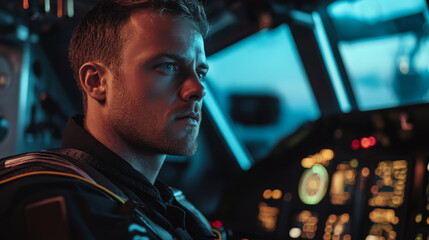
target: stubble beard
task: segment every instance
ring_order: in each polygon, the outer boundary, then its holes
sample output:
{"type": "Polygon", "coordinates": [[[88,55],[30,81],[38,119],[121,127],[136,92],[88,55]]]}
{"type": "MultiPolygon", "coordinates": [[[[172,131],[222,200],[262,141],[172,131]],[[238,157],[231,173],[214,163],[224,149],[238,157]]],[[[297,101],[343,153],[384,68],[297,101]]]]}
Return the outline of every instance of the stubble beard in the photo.
{"type": "Polygon", "coordinates": [[[175,137],[175,133],[172,129],[170,133],[163,124],[168,124],[154,120],[152,114],[147,112],[137,118],[128,116],[136,115],[134,111],[135,107],[132,102],[126,101],[127,97],[126,90],[120,81],[123,76],[120,71],[114,73],[115,77],[114,87],[116,91],[115,99],[122,99],[121,103],[113,108],[109,113],[108,119],[112,127],[125,143],[135,150],[133,151],[160,154],[164,154],[180,156],[189,156],[194,154],[198,147],[199,124],[195,133],[189,132],[184,137],[180,138],[175,137]],[[145,119],[145,122],[135,122],[135,119],[145,119]]]}
{"type": "MultiPolygon", "coordinates": [[[[147,128],[147,126],[140,126],[141,129],[130,128],[126,129],[122,129],[122,137],[132,149],[135,149],[135,151],[157,154],[164,154],[180,156],[188,156],[193,155],[196,151],[198,146],[197,135],[192,139],[187,138],[192,136],[186,136],[184,139],[166,135],[159,132],[153,132],[153,133],[145,131],[147,128]]],[[[122,126],[122,128],[127,128],[127,126],[122,126]]]]}
{"type": "Polygon", "coordinates": [[[109,121],[113,129],[125,144],[134,151],[143,153],[175,155],[180,156],[188,156],[192,155],[196,152],[198,145],[198,136],[199,128],[183,134],[183,136],[177,137],[175,130],[164,126],[164,125],[168,123],[155,121],[152,114],[148,113],[144,113],[143,116],[135,117],[129,117],[135,114],[132,110],[133,106],[127,104],[123,104],[113,109],[109,114],[109,121]],[[144,121],[140,119],[145,119],[149,121],[141,122],[135,121],[137,120],[144,121]]]}

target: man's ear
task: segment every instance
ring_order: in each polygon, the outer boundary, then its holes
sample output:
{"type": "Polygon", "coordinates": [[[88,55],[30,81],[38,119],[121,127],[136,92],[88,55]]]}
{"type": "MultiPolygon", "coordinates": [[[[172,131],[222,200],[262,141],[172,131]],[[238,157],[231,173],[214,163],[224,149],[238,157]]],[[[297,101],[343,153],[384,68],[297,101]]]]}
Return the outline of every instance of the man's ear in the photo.
{"type": "Polygon", "coordinates": [[[80,80],[82,88],[86,92],[87,96],[92,98],[100,102],[104,102],[106,99],[107,81],[106,77],[107,77],[108,70],[105,65],[93,62],[87,62],[80,67],[79,74],[80,80]]]}

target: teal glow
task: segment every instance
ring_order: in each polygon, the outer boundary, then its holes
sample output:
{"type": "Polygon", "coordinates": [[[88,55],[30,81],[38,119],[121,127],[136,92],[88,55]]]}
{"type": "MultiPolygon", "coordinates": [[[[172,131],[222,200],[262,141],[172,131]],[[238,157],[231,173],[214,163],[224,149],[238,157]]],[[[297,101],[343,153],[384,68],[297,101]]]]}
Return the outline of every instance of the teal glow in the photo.
{"type": "Polygon", "coordinates": [[[304,171],[301,177],[298,188],[298,193],[300,198],[302,202],[306,204],[313,205],[317,204],[323,199],[326,194],[329,181],[329,175],[325,167],[321,165],[317,164],[311,168],[304,171]],[[319,182],[313,182],[317,180],[319,182]]]}
{"type": "Polygon", "coordinates": [[[230,113],[232,102],[230,96],[234,94],[247,95],[256,95],[260,94],[267,95],[277,98],[280,104],[278,122],[268,125],[257,126],[249,125],[243,125],[233,122],[233,129],[241,140],[245,143],[255,160],[260,159],[268,153],[276,144],[280,140],[297,130],[303,123],[316,120],[320,117],[320,112],[294,41],[289,25],[283,24],[274,29],[266,29],[252,35],[208,57],[207,61],[210,67],[207,78],[213,93],[222,111],[226,114],[230,113]],[[258,142],[262,144],[254,144],[258,142]]]}
{"type": "Polygon", "coordinates": [[[18,128],[17,129],[16,147],[17,146],[16,152],[22,152],[26,151],[25,146],[23,146],[23,141],[20,141],[20,139],[24,138],[24,133],[26,124],[26,116],[29,116],[28,107],[29,84],[30,78],[30,72],[31,66],[30,68],[31,48],[30,43],[25,43],[23,46],[21,73],[19,84],[19,104],[17,124],[18,128]]]}
{"type": "Polygon", "coordinates": [[[72,17],[74,16],[74,0],[67,0],[67,16],[71,18],[72,17]]]}
{"type": "Polygon", "coordinates": [[[250,155],[239,141],[233,131],[231,125],[228,121],[226,117],[220,109],[211,92],[208,86],[205,86],[206,90],[206,95],[204,98],[204,106],[205,106],[218,129],[223,139],[226,143],[235,158],[240,166],[244,170],[248,170],[252,165],[252,159],[250,155]]]}
{"type": "Polygon", "coordinates": [[[50,12],[50,0],[46,0],[45,1],[44,0],[45,4],[44,8],[45,6],[45,12],[48,13],[50,12]]]}
{"type": "Polygon", "coordinates": [[[317,175],[322,175],[327,176],[328,174],[328,173],[325,167],[324,167],[321,165],[317,164],[315,165],[310,169],[314,172],[313,173],[319,174],[317,175]]]}
{"type": "Polygon", "coordinates": [[[426,0],[409,0],[405,1],[401,0],[359,0],[355,1],[341,0],[340,1],[336,1],[329,5],[328,12],[333,18],[351,18],[371,24],[374,24],[380,22],[392,20],[396,18],[418,13],[422,11],[426,8],[426,0]]]}
{"type": "Polygon", "coordinates": [[[329,5],[327,9],[331,18],[335,23],[339,35],[350,34],[356,39],[350,40],[343,40],[338,43],[338,48],[355,95],[359,110],[367,111],[429,102],[429,55],[429,41],[427,37],[420,38],[415,32],[415,27],[425,28],[427,35],[428,12],[425,0],[411,0],[407,1],[393,0],[360,0],[356,1],[336,1],[329,5]],[[396,23],[395,19],[401,19],[409,22],[406,26],[396,23]],[[385,35],[366,36],[366,32],[381,33],[386,31],[385,35]],[[422,13],[425,18],[415,17],[422,13]],[[398,32],[393,31],[397,28],[402,30],[398,32]],[[388,20],[390,25],[384,25],[388,20]],[[409,27],[409,31],[404,27],[409,27]]]}
{"type": "Polygon", "coordinates": [[[346,91],[339,73],[339,71],[328,40],[327,35],[320,16],[317,12],[313,12],[312,14],[314,22],[315,28],[315,35],[322,52],[322,56],[324,60],[327,70],[332,82],[337,99],[341,108],[342,112],[347,113],[351,111],[351,105],[347,96],[346,91]]]}
{"type": "Polygon", "coordinates": [[[16,29],[16,36],[19,40],[26,41],[28,39],[29,35],[29,31],[28,27],[27,27],[23,25],[18,25],[16,29]]]}

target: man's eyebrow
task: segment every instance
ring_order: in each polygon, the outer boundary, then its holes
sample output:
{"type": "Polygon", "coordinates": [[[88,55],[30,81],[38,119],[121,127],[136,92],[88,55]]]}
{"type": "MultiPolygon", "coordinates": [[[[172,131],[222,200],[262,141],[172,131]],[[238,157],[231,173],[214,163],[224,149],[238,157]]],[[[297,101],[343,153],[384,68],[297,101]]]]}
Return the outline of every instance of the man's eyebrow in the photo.
{"type": "MultiPolygon", "coordinates": [[[[158,54],[150,58],[153,60],[158,59],[164,57],[166,57],[174,60],[180,62],[185,62],[187,61],[186,58],[185,58],[178,54],[174,53],[160,53],[162,54],[158,54]]],[[[203,69],[207,71],[209,70],[209,67],[207,63],[205,62],[203,62],[198,65],[199,70],[200,69],[203,69]]]]}

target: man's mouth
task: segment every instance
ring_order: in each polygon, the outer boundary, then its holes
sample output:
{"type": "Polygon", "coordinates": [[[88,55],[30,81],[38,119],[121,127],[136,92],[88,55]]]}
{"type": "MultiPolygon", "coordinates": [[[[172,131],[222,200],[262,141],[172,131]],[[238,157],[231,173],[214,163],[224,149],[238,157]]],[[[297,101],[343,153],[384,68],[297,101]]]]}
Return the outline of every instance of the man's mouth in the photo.
{"type": "Polygon", "coordinates": [[[191,112],[187,112],[189,113],[180,114],[174,119],[181,121],[182,121],[190,125],[198,125],[198,124],[200,120],[200,115],[199,113],[191,112]]]}

